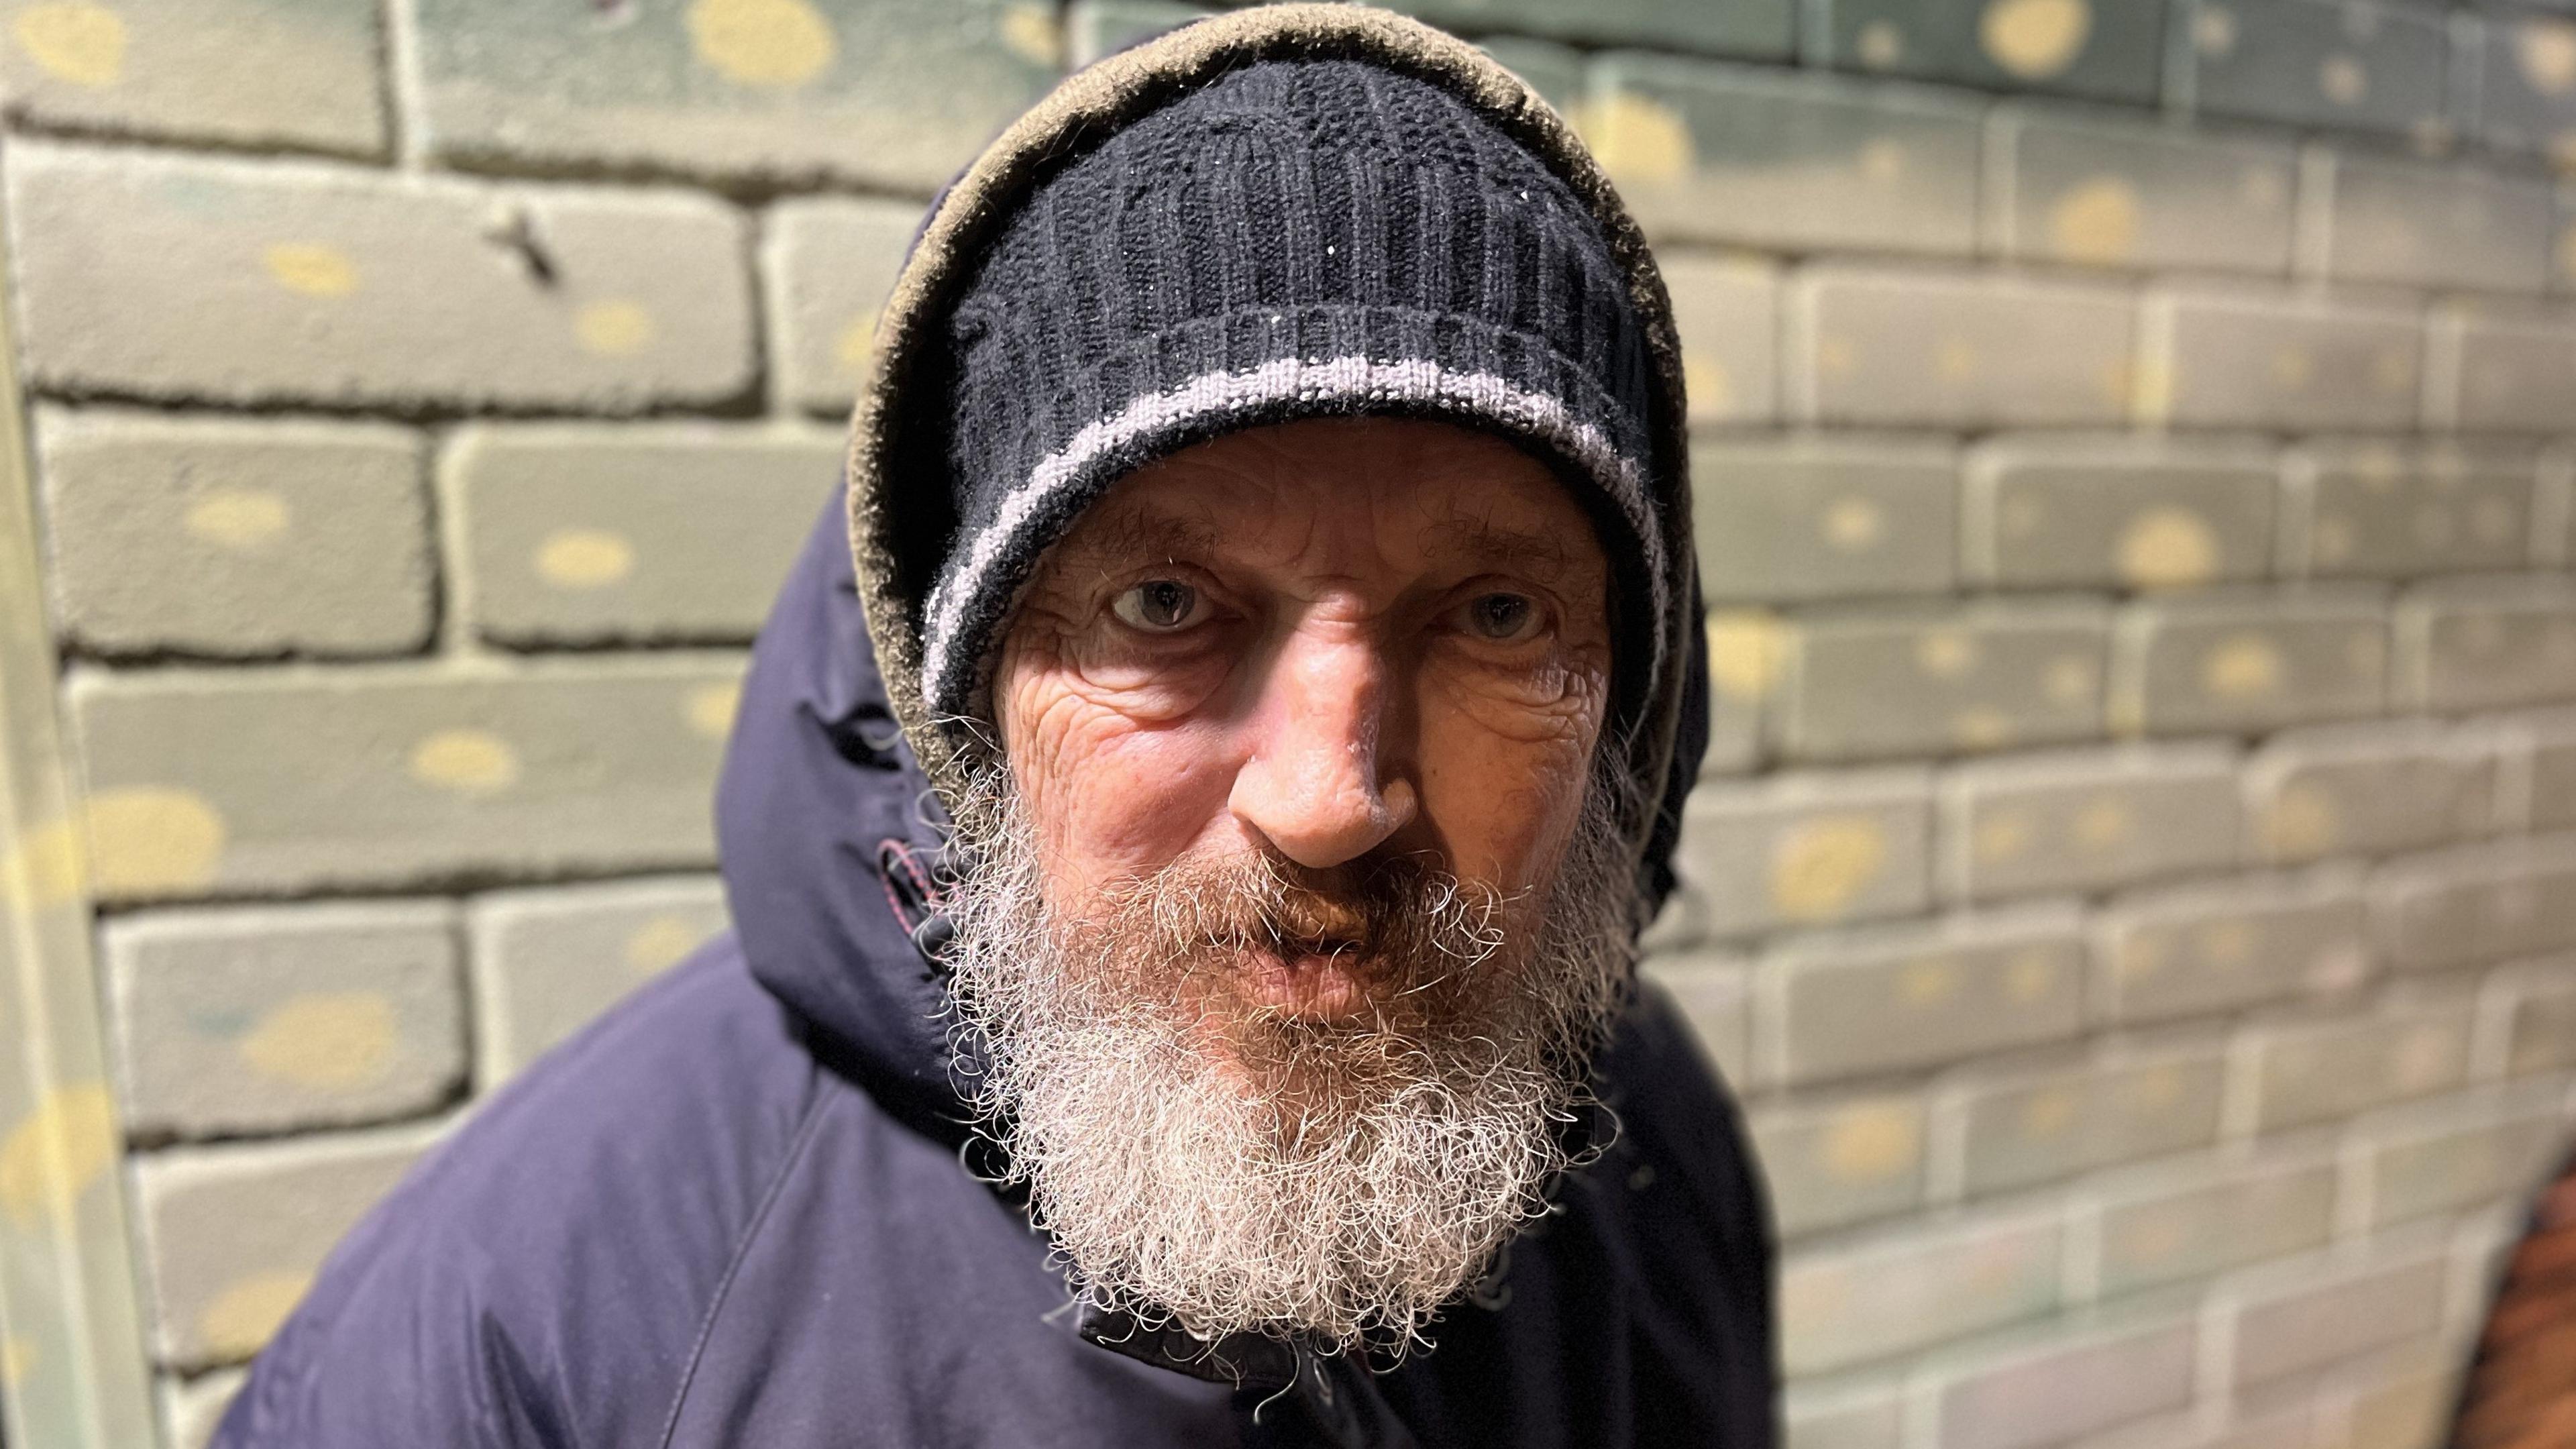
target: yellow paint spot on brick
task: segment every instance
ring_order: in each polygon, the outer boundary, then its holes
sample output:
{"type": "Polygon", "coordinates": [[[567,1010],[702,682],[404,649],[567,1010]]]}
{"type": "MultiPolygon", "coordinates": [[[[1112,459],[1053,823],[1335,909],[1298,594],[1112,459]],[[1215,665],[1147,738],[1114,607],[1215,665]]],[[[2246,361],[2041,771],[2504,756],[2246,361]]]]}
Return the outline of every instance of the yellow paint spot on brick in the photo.
{"type": "Polygon", "coordinates": [[[1885,864],[1888,844],[1883,826],[1868,816],[1828,816],[1804,822],[1784,833],[1774,845],[1768,882],[1770,899],[1780,914],[1793,921],[1819,921],[1840,914],[1877,879],[1885,864]]]}
{"type": "Polygon", "coordinates": [[[246,1065],[258,1074],[319,1091],[346,1091],[380,1082],[390,1068],[397,1048],[398,1027],[391,1002],[373,992],[298,993],[274,1006],[241,1039],[236,1049],[246,1065]]]}
{"type": "Polygon", "coordinates": [[[1731,611],[1711,615],[1705,627],[1711,678],[1716,692],[1739,701],[1756,701],[1766,697],[1776,684],[1785,648],[1781,626],[1775,616],[1756,611],[1731,611]]]}
{"type": "Polygon", "coordinates": [[[239,551],[255,550],[283,535],[291,523],[290,510],[283,496],[269,489],[225,487],[209,490],[190,505],[183,517],[183,526],[190,535],[223,548],[239,551]]]}
{"type": "Polygon", "coordinates": [[[2199,933],[2199,948],[2203,960],[2210,965],[2226,968],[2236,968],[2248,964],[2252,959],[2257,941],[2253,928],[2243,921],[2224,921],[2207,924],[2199,933]]]}
{"type": "Polygon", "coordinates": [[[2072,1126],[2080,1106],[2072,1091],[2059,1088],[2037,1092],[2024,1103],[2020,1116],[2020,1124],[2024,1137],[2043,1140],[2058,1136],[2072,1126]]]}
{"type": "Polygon", "coordinates": [[[2064,656],[2050,662],[2046,669],[2042,685],[2044,696],[2053,704],[2071,707],[2089,700],[2097,690],[2097,673],[2093,661],[2079,656],[2064,656]]]}
{"type": "Polygon", "coordinates": [[[1846,1184],[1883,1181],[1911,1171],[1921,1150],[1913,1115],[1893,1105],[1862,1108],[1845,1114],[1827,1131],[1822,1154],[1827,1173],[1846,1184]]]}
{"type": "Polygon", "coordinates": [[[690,729],[707,738],[721,740],[729,734],[739,705],[741,688],[738,683],[728,682],[702,686],[691,690],[683,701],[682,715],[690,729]]]}
{"type": "Polygon", "coordinates": [[[224,1358],[249,1357],[265,1346],[312,1285],[310,1272],[281,1271],[256,1274],[234,1282],[206,1306],[197,1319],[197,1330],[209,1354],[224,1358]]]}
{"type": "Polygon", "coordinates": [[[1675,109],[1633,92],[1617,91],[1575,109],[1575,126],[1609,176],[1622,183],[1667,183],[1687,178],[1695,163],[1695,146],[1685,118],[1675,109]]]}
{"type": "Polygon", "coordinates": [[[1700,353],[1685,352],[1683,360],[1684,387],[1691,411],[1705,415],[1724,415],[1735,406],[1735,398],[1731,375],[1725,366],[1716,359],[1700,353]]]}
{"type": "Polygon", "coordinates": [[[2050,210],[2048,224],[2051,241],[2060,253],[2075,260],[2108,265],[2127,260],[2134,252],[2140,220],[2140,201],[2135,188],[2126,179],[2102,175],[2088,180],[2065,193],[2050,210]]]}
{"type": "Polygon", "coordinates": [[[2122,981],[2133,982],[2155,975],[2164,968],[2166,957],[2164,940],[2148,934],[2131,938],[2118,957],[2118,971],[2122,981]]]}
{"type": "Polygon", "coordinates": [[[2321,63],[2319,73],[2319,89],[2329,100],[2346,107],[2356,106],[2366,99],[2369,87],[2368,72],[2359,59],[2348,54],[2339,53],[2328,57],[2321,63]]]}
{"type": "Polygon", "coordinates": [[[1052,6],[1024,3],[1011,5],[1002,15],[1000,28],[1003,41],[1014,52],[1033,64],[1053,68],[1061,65],[1063,60],[1063,34],[1052,6]]]}
{"type": "Polygon", "coordinates": [[[1982,750],[1999,748],[2009,744],[2017,737],[2017,728],[2011,717],[2002,711],[1990,708],[1972,708],[1957,712],[1950,721],[1950,738],[1960,748],[1982,750]]]}
{"type": "Polygon", "coordinates": [[[657,330],[653,317],[645,307],[631,300],[613,299],[583,305],[574,318],[575,340],[584,351],[602,357],[631,356],[651,343],[657,330]]]}
{"type": "Polygon", "coordinates": [[[1941,381],[1954,385],[1964,384],[1977,376],[1983,364],[1978,348],[1963,339],[1951,338],[1940,342],[1934,354],[1934,372],[1941,381]]]}
{"type": "Polygon", "coordinates": [[[1883,70],[1896,66],[1904,57],[1904,37],[1896,25],[1889,21],[1877,20],[1864,25],[1855,38],[1855,54],[1865,68],[1883,70]]]}
{"type": "Polygon", "coordinates": [[[274,282],[296,294],[320,298],[340,298],[355,292],[359,284],[359,272],[353,260],[340,248],[320,243],[277,243],[266,248],[262,260],[274,282]]]}
{"type": "Polygon", "coordinates": [[[2270,369],[2273,380],[2282,387],[2295,389],[2305,387],[2314,375],[2314,364],[2311,355],[2303,348],[2295,346],[2283,346],[2275,350],[2271,358],[2270,369]]]}
{"type": "Polygon", "coordinates": [[[165,894],[202,887],[215,878],[228,833],[219,814],[203,796],[185,789],[151,786],[103,789],[86,799],[83,808],[91,882],[100,895],[116,897],[165,894]]]}
{"type": "Polygon", "coordinates": [[[1991,865],[2009,861],[2023,854],[2029,846],[2033,833],[2030,820],[2019,812],[2003,811],[1991,815],[1979,822],[1973,833],[1972,850],[1977,863],[1991,865]]]}
{"type": "Polygon", "coordinates": [[[2280,172],[2269,166],[2257,165],[2244,168],[2238,188],[2239,199],[2248,206],[2268,210],[2280,207],[2288,200],[2288,189],[2280,172]]]}
{"type": "Polygon", "coordinates": [[[2316,562],[2329,565],[2340,565],[2350,560],[2357,545],[2357,528],[2350,517],[2340,513],[2320,514],[2311,528],[2311,549],[2316,562]]]}
{"type": "Polygon", "coordinates": [[[66,1220],[79,1196],[108,1173],[117,1158],[119,1147],[112,1094],[102,1082],[61,1086],[47,1093],[33,1112],[0,1137],[0,1211],[21,1229],[33,1230],[52,1220],[66,1220]]]}
{"type": "Polygon", "coordinates": [[[2204,656],[2200,673],[2203,690],[2216,698],[2236,700],[2255,698],[2275,693],[2281,686],[2285,666],[2275,645],[2260,636],[2247,634],[2232,637],[2212,647],[2204,656]]]}
{"type": "Polygon", "coordinates": [[[1971,670],[1977,662],[1978,650],[1974,637],[1965,631],[1956,629],[1938,629],[1927,632],[1917,643],[1914,653],[1915,664],[1924,675],[1938,679],[1956,679],[1971,670]]]}
{"type": "Polygon", "coordinates": [[[1857,368],[1857,352],[1848,339],[1836,336],[1827,336],[1819,339],[1817,347],[1817,364],[1820,375],[1829,380],[1847,379],[1857,368]]]}
{"type": "Polygon", "coordinates": [[[40,1357],[39,1350],[33,1340],[19,1335],[0,1335],[0,1390],[14,1390],[31,1374],[40,1357]]]}
{"type": "Polygon", "coordinates": [[[2098,390],[2106,403],[2126,411],[2133,400],[2138,373],[2136,365],[2130,358],[2113,358],[2104,365],[2100,374],[2098,390]]]}
{"type": "Polygon", "coordinates": [[[466,794],[486,794],[506,788],[517,780],[520,767],[514,750],[497,735],[480,729],[460,728],[440,731],[422,739],[409,756],[409,774],[421,783],[466,794]]]}
{"type": "Polygon", "coordinates": [[[15,841],[0,851],[0,902],[13,914],[26,915],[79,901],[86,885],[85,861],[78,832],[67,822],[59,820],[23,831],[15,841]]]}
{"type": "Polygon", "coordinates": [[[1959,970],[1955,963],[1945,958],[1936,958],[1911,963],[1898,974],[1898,995],[1911,1008],[1927,1008],[1944,1003],[1956,995],[1960,984],[1959,970]]]}
{"type": "Polygon", "coordinates": [[[629,934],[623,946],[623,956],[627,965],[640,975],[650,975],[662,971],[685,957],[705,939],[705,933],[686,918],[666,914],[652,918],[629,934]]]}
{"type": "Polygon", "coordinates": [[[2141,588],[2179,587],[2205,583],[2217,574],[2219,563],[2219,543],[2213,527],[2196,512],[2172,506],[2147,509],[2129,519],[2116,544],[2115,558],[2120,577],[2131,586],[2141,588]]]}
{"type": "Polygon", "coordinates": [[[1885,512],[1873,501],[1855,496],[1837,500],[1826,508],[1820,520],[1823,539],[1836,551],[1849,554],[1865,552],[1877,546],[1885,535],[1885,512]]]}
{"type": "Polygon", "coordinates": [[[2105,796],[2092,801],[2078,814],[2073,823],[2073,834],[2077,843],[2087,851],[2098,853],[2111,851],[2126,845],[2135,833],[2135,815],[2124,801],[2116,797],[2105,796]]]}
{"type": "Polygon", "coordinates": [[[835,359],[846,372],[854,376],[864,374],[870,362],[881,313],[872,309],[859,313],[842,329],[835,346],[835,359]]]}
{"type": "Polygon", "coordinates": [[[2424,1028],[2411,1033],[2400,1045],[2395,1055],[2395,1082],[2400,1090],[2409,1093],[2420,1093],[2440,1085],[2449,1074],[2451,1052],[2448,1038],[2440,1028],[2424,1028]]]}
{"type": "Polygon", "coordinates": [[[2333,848],[2340,833],[2337,807],[2326,791],[2311,785],[2293,785],[2281,791],[2264,815],[2262,827],[2266,843],[2273,852],[2287,857],[2302,858],[2322,855],[2333,848]]]}
{"type": "Polygon", "coordinates": [[[123,74],[129,40],[126,24],[113,9],[87,0],[70,0],[66,3],[41,3],[27,6],[18,13],[13,28],[19,44],[40,67],[57,78],[88,88],[103,88],[115,84],[123,74]]]}
{"type": "Polygon", "coordinates": [[[2204,5],[2194,17],[2193,32],[2194,45],[2201,55],[2213,59],[2223,59],[2234,51],[2238,38],[2238,22],[2233,12],[2220,5],[2204,5]]]}
{"type": "Polygon", "coordinates": [[[2002,505],[1999,516],[2000,526],[2006,537],[2016,540],[2027,540],[2035,535],[2046,520],[2046,509],[2037,499],[2028,495],[2014,495],[2002,505]]]}
{"type": "Polygon", "coordinates": [[[547,583],[569,590],[585,590],[604,587],[623,580],[632,572],[635,562],[634,548],[622,535],[604,530],[575,528],[552,532],[540,543],[533,560],[536,571],[547,583]]]}
{"type": "Polygon", "coordinates": [[[1902,143],[1881,137],[1865,144],[1858,156],[1858,169],[1863,179],[1878,186],[1892,184],[1903,176],[1908,167],[1908,151],[1902,143]]]}
{"type": "Polygon", "coordinates": [[[686,14],[687,30],[697,57],[729,80],[750,87],[788,89],[812,81],[831,65],[837,54],[837,39],[829,20],[808,0],[694,0],[686,14]]]}
{"type": "MultiPolygon", "coordinates": [[[[2550,164],[2561,173],[2576,173],[2576,127],[2559,132],[2550,138],[2543,148],[2550,164]]],[[[2570,266],[2570,275],[2576,275],[2576,266],[2570,266]]]]}
{"type": "Polygon", "coordinates": [[[2576,25],[2561,21],[2533,20],[2524,22],[2514,34],[2514,48],[2517,66],[2526,83],[2535,91],[2546,95],[2561,96],[2576,92],[2576,25]]]}
{"type": "Polygon", "coordinates": [[[1993,0],[1983,13],[1979,35],[1986,54],[2007,73],[2026,81],[2059,75],[2075,61],[2089,36],[2093,16],[2087,0],[1993,0]]]}
{"type": "Polygon", "coordinates": [[[2182,1248],[2186,1240],[2180,1224],[2168,1218],[2147,1218],[2135,1220],[2123,1230],[2122,1238],[2127,1256],[2136,1261],[2159,1263],[2169,1259],[2182,1248]]]}

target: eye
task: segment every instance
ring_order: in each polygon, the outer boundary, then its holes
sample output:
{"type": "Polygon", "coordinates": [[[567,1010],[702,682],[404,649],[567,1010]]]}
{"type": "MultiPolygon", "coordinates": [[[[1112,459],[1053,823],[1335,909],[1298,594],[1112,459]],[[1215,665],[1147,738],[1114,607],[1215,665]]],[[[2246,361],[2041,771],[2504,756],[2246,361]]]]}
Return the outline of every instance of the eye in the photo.
{"type": "Polygon", "coordinates": [[[1535,600],[1526,595],[1512,592],[1492,592],[1475,597],[1465,606],[1464,623],[1469,634],[1486,641],[1502,643],[1519,642],[1534,634],[1541,619],[1541,612],[1535,600]]]}
{"type": "Polygon", "coordinates": [[[1129,588],[1113,601],[1112,612],[1123,622],[1146,632],[1167,633],[1177,632],[1199,621],[1206,612],[1197,591],[1187,584],[1171,579],[1151,579],[1129,588]]]}

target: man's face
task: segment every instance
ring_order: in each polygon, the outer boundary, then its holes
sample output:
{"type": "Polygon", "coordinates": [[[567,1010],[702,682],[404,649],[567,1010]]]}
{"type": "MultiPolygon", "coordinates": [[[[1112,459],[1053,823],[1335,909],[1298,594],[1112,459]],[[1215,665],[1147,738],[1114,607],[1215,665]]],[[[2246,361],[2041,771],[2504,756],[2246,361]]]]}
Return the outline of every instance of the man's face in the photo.
{"type": "Polygon", "coordinates": [[[1250,430],[1186,450],[1124,479],[1049,552],[1007,626],[994,679],[996,724],[1007,766],[958,812],[971,866],[954,899],[956,999],[983,1047],[982,1102],[1059,1248],[1095,1294],[1202,1333],[1297,1329],[1334,1342],[1401,1339],[1485,1265],[1565,1159],[1556,1141],[1626,972],[1631,886],[1616,784],[1594,768],[1611,672],[1607,568],[1588,521],[1545,467],[1505,442],[1438,423],[1334,419],[1250,430]]]}

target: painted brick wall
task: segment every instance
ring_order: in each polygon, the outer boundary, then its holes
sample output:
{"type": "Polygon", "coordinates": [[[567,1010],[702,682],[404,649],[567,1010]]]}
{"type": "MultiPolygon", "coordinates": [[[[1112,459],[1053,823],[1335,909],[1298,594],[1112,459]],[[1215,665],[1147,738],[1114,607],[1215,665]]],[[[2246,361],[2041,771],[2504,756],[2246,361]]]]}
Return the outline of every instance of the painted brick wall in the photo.
{"type": "MultiPolygon", "coordinates": [[[[2569,1128],[2576,1051],[2576,229],[2576,4],[2174,0],[1419,0],[1406,8],[1480,38],[1575,116],[1660,244],[1688,343],[1718,734],[1653,960],[1743,1094],[1785,1234],[1780,1303],[1796,1449],[2414,1449],[2428,1443],[2515,1202],[2569,1128]]],[[[510,1072],[721,925],[705,804],[747,642],[793,545],[823,502],[879,300],[928,191],[1065,66],[1193,13],[1153,0],[0,0],[6,203],[54,611],[105,909],[99,934],[165,1418],[192,1445],[339,1231],[510,1072]]]]}

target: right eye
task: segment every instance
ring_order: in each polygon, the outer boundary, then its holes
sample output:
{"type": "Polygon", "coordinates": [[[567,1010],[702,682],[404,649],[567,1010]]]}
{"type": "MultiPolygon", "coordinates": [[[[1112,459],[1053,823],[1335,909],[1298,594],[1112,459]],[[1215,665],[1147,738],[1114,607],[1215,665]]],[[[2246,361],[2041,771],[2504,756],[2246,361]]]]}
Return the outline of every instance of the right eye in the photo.
{"type": "Polygon", "coordinates": [[[1130,626],[1150,633],[1176,633],[1200,621],[1206,610],[1196,589],[1180,581],[1171,579],[1151,579],[1133,586],[1122,593],[1112,602],[1112,613],[1130,626]]]}

